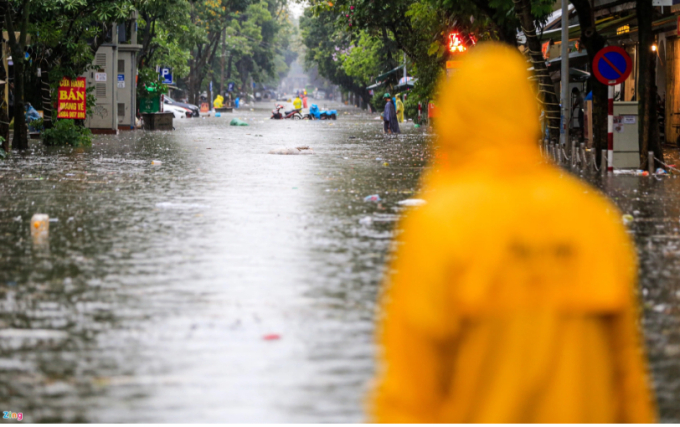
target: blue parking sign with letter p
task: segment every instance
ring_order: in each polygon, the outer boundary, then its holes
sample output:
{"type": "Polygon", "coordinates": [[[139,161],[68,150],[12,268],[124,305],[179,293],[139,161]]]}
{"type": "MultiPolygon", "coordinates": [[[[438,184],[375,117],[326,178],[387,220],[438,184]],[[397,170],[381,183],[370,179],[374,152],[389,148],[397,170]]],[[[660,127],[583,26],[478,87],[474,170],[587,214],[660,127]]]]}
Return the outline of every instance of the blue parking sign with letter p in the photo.
{"type": "Polygon", "coordinates": [[[161,67],[160,69],[160,73],[163,85],[164,84],[172,84],[174,83],[173,79],[172,70],[169,68],[165,68],[161,67]]]}

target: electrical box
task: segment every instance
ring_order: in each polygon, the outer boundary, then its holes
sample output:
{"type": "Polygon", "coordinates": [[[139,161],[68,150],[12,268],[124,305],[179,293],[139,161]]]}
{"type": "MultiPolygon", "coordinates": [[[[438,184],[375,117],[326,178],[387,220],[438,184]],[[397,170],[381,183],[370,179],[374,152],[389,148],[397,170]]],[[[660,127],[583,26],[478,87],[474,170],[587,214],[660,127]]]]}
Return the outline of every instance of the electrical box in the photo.
{"type": "Polygon", "coordinates": [[[95,56],[94,64],[95,68],[85,73],[88,88],[94,87],[94,91],[92,91],[96,98],[96,102],[92,110],[92,114],[88,114],[85,124],[87,128],[108,133],[117,131],[117,111],[114,107],[117,102],[117,95],[115,83],[114,65],[117,59],[117,51],[112,45],[102,45],[98,50],[95,56]]]}
{"type": "Polygon", "coordinates": [[[613,144],[614,148],[613,159],[613,167],[616,169],[638,169],[640,165],[638,123],[638,102],[633,102],[614,102],[614,109],[613,144]]]}

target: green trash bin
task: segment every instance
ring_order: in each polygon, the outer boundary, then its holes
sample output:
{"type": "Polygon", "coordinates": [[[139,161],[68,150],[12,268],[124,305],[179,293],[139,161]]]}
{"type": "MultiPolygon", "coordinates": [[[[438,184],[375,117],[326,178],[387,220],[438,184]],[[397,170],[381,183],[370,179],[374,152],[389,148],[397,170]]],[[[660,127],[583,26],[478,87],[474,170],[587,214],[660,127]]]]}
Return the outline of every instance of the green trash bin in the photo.
{"type": "Polygon", "coordinates": [[[140,98],[139,103],[140,101],[140,113],[156,113],[160,112],[160,94],[152,94],[150,97],[140,98]]]}

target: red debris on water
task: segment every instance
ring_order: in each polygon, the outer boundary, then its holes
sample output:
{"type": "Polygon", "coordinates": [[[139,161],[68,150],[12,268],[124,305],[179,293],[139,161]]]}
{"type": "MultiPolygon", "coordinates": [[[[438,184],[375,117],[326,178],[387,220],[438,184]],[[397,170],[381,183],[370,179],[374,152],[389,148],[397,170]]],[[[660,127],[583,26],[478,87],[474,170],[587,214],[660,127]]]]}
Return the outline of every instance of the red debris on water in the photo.
{"type": "Polygon", "coordinates": [[[278,340],[282,337],[278,334],[268,334],[263,336],[263,339],[269,341],[278,340]]]}

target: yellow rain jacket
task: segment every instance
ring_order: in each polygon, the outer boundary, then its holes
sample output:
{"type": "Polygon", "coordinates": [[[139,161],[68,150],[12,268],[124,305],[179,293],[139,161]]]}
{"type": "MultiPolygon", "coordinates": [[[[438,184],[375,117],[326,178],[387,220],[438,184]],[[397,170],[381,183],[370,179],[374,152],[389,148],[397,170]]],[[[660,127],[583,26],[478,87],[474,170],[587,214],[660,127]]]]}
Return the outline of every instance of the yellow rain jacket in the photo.
{"type": "Polygon", "coordinates": [[[435,162],[425,179],[421,197],[428,203],[409,212],[400,225],[398,248],[383,294],[379,322],[379,361],[377,381],[370,399],[369,416],[373,422],[444,423],[480,422],[487,423],[572,423],[655,422],[655,411],[639,329],[636,295],[636,259],[618,210],[600,194],[557,168],[542,161],[537,146],[539,132],[537,97],[528,79],[527,63],[515,49],[492,44],[478,47],[465,58],[461,67],[440,92],[441,119],[437,121],[439,138],[435,162]]]}
{"type": "Polygon", "coordinates": [[[399,123],[403,123],[404,119],[404,107],[403,103],[400,98],[396,98],[396,110],[397,118],[399,123]]]}
{"type": "Polygon", "coordinates": [[[224,99],[221,95],[217,95],[213,102],[214,108],[222,108],[223,106],[224,99]]]}
{"type": "Polygon", "coordinates": [[[296,97],[293,101],[294,108],[297,110],[302,108],[302,100],[298,97],[296,97]]]}

